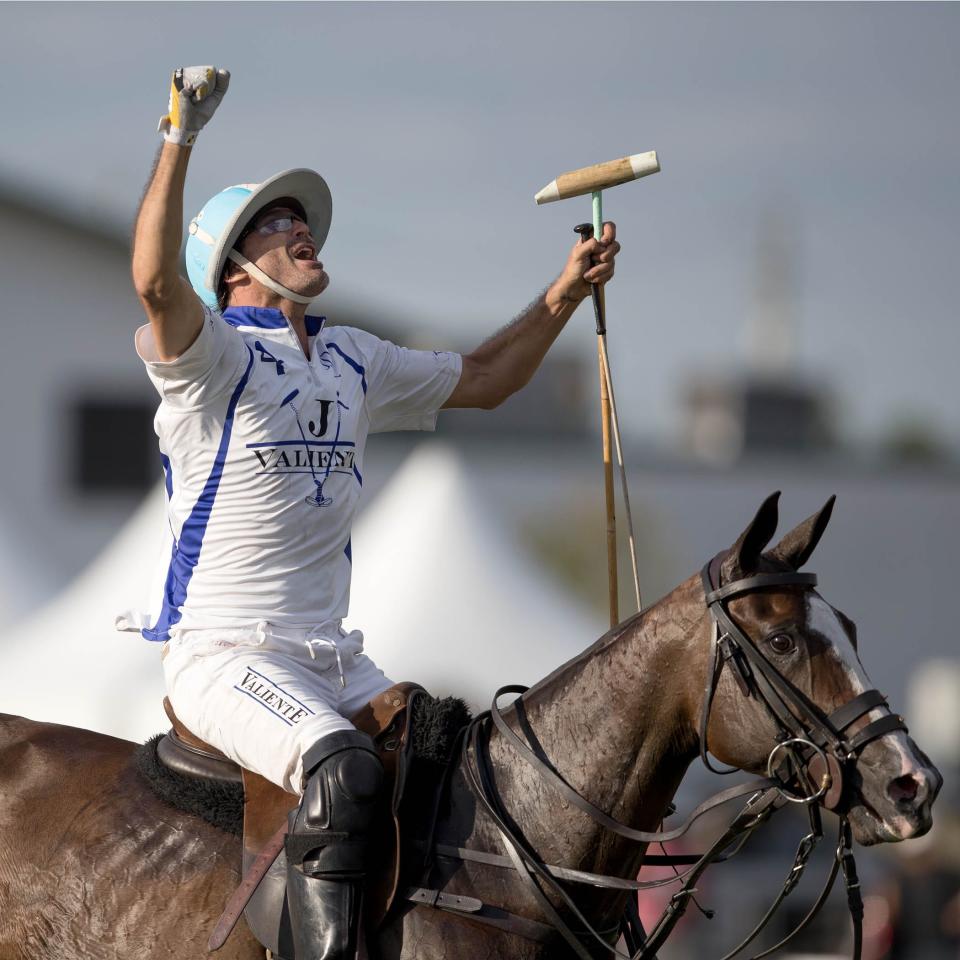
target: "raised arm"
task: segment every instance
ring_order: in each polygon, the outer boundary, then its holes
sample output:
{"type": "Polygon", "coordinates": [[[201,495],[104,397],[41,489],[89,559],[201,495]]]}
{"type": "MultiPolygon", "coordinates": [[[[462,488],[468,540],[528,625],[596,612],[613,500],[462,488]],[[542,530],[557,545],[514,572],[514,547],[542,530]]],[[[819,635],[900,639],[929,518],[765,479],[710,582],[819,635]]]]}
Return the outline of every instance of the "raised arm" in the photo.
{"type": "Polygon", "coordinates": [[[582,300],[589,296],[592,282],[605,283],[613,276],[615,258],[621,246],[615,241],[615,225],[609,221],[604,224],[602,241],[592,240],[574,245],[562,274],[524,312],[471,353],[464,355],[460,380],[443,407],[450,408],[474,407],[492,409],[529,382],[550,347],[582,300]]]}
{"type": "Polygon", "coordinates": [[[137,216],[133,237],[132,271],[133,283],[151,325],[157,352],[161,360],[173,360],[180,356],[196,339],[203,321],[203,307],[190,285],[179,273],[179,255],[183,234],[183,191],[190,154],[198,133],[213,114],[227,88],[230,73],[209,68],[184,68],[173,73],[169,112],[161,121],[164,140],[137,216]]]}

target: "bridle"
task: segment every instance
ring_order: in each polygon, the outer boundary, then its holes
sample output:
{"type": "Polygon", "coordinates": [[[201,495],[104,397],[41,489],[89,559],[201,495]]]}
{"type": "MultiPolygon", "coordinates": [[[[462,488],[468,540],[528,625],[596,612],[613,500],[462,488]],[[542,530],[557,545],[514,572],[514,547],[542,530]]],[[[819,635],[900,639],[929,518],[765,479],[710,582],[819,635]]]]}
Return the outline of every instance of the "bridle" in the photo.
{"type": "MultiPolygon", "coordinates": [[[[455,846],[431,838],[424,886],[408,889],[406,899],[453,913],[544,944],[554,943],[558,933],[580,960],[594,960],[597,949],[627,959],[611,942],[621,933],[630,952],[629,960],[653,960],[694,896],[698,880],[708,866],[734,856],[759,826],[788,802],[806,805],[811,829],[800,841],[794,861],[778,896],[747,937],[721,959],[728,960],[746,948],[761,932],[797,884],[822,833],[820,805],[836,812],[840,822],[836,851],[826,882],[810,911],[784,939],[751,958],[757,960],[779,949],[806,927],[826,901],[838,874],[842,871],[854,930],[853,960],[861,955],[863,906],[853,853],[844,785],[867,744],[893,731],[907,731],[903,718],[890,712],[885,697],[875,689],[863,692],[827,715],[775,668],[729,614],[729,600],[767,589],[790,587],[811,591],[818,583],[815,574],[795,572],[760,573],[720,586],[721,554],[705,565],[701,574],[706,604],[715,625],[699,727],[701,759],[713,773],[730,773],[738,769],[717,770],[708,758],[707,731],[712,706],[723,668],[729,664],[743,696],[759,700],[774,721],[778,733],[767,763],[767,776],[724,790],[698,806],[682,826],[665,832],[640,831],[619,822],[578,794],[545,757],[511,729],[497,703],[506,694],[519,693],[512,706],[522,715],[524,686],[506,686],[497,691],[489,711],[476,717],[462,733],[461,766],[476,799],[497,828],[508,856],[455,846]],[[644,855],[643,864],[683,865],[689,868],[666,880],[642,881],[601,875],[545,863],[520,832],[500,798],[489,753],[490,732],[494,726],[506,743],[567,801],[610,832],[639,843],[664,843],[682,836],[705,813],[736,798],[749,797],[729,825],[703,855],[644,855]],[[451,895],[427,886],[433,857],[471,861],[515,870],[548,922],[522,917],[472,897],[451,895]],[[594,929],[559,880],[629,893],[626,914],[613,928],[594,929]],[[649,934],[641,926],[636,901],[637,890],[683,881],[649,934]],[[853,734],[849,728],[875,709],[885,713],[853,734]],[[565,919],[553,903],[561,901],[572,921],[565,919]]],[[[589,648],[573,664],[592,655],[589,648]]]]}
{"type": "Polygon", "coordinates": [[[778,670],[733,620],[727,606],[731,599],[771,588],[795,587],[811,591],[817,584],[816,574],[795,572],[759,573],[719,587],[719,569],[725,554],[721,553],[701,569],[706,604],[714,620],[714,638],[700,721],[700,752],[703,763],[714,773],[731,773],[738,769],[718,770],[709,761],[707,735],[711,707],[723,667],[729,664],[743,696],[760,701],[778,729],[776,743],[769,756],[767,766],[768,777],[781,779],[786,800],[806,804],[818,801],[826,808],[841,813],[849,802],[843,788],[865,747],[874,740],[896,731],[908,731],[902,716],[890,712],[886,697],[874,688],[859,694],[828,715],[778,670]],[[859,720],[875,709],[885,712],[852,735],[847,731],[859,720]],[[790,785],[797,782],[808,793],[792,793],[790,785]]]}

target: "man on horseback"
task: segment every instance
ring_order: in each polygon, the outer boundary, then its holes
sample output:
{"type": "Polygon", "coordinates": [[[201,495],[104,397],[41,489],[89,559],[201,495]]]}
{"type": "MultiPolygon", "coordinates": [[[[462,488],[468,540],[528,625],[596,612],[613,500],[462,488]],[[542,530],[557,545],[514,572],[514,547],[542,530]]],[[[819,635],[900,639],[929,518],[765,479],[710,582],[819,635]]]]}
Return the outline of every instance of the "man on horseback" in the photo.
{"type": "Polygon", "coordinates": [[[362,634],[340,627],[348,605],[351,562],[350,528],[361,490],[364,443],[371,432],[433,428],[441,407],[494,407],[528,381],[579,303],[614,274],[615,225],[606,223],[602,239],[575,245],[559,277],[519,317],[470,354],[407,350],[354,328],[326,328],[324,318],[306,314],[308,305],[326,289],[330,280],[317,256],[331,224],[331,196],[323,177],[308,169],[287,170],[260,183],[229,187],[212,198],[189,224],[186,255],[189,284],[179,274],[184,180],[193,144],[228,90],[227,70],[186,68],[174,74],[163,144],[137,218],[132,259],[133,281],[150,323],[137,330],[136,347],[162,400],[155,421],[164,466],[173,546],[158,607],[137,624],[146,638],[162,642],[168,698],[185,726],[233,759],[302,798],[287,839],[288,891],[298,959],[353,957],[371,816],[383,774],[371,740],[345,719],[393,683],[363,654],[362,634]]]}

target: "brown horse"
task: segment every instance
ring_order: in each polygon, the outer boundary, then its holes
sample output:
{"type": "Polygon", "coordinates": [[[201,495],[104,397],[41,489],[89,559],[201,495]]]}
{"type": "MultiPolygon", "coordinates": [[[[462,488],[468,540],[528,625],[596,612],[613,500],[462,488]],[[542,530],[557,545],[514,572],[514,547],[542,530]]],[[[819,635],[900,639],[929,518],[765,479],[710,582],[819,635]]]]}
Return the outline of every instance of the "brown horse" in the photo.
{"type": "MultiPolygon", "coordinates": [[[[0,960],[149,960],[203,956],[210,929],[239,878],[240,848],[236,838],[161,803],[132,770],[133,744],[75,729],[0,716],[0,960]]],[[[707,693],[717,637],[701,577],[695,576],[540,682],[504,713],[509,726],[582,797],[626,825],[655,832],[685,771],[700,749],[700,718],[705,716],[710,750],[720,761],[762,774],[779,730],[759,698],[746,695],[733,669],[719,668],[714,691],[707,693]]],[[[826,524],[832,502],[763,554],[776,526],[776,496],[770,498],[718,566],[720,586],[756,577],[763,585],[729,598],[728,613],[772,668],[826,716],[870,686],[858,659],[854,625],[798,578],[778,586],[763,574],[796,571],[810,555],[826,524]]],[[[605,829],[570,803],[494,728],[489,739],[489,766],[503,810],[524,842],[547,864],[626,878],[636,877],[645,848],[605,829]]],[[[870,738],[846,781],[849,794],[843,809],[860,844],[904,840],[927,832],[941,777],[901,728],[870,738]]],[[[389,915],[370,951],[388,960],[491,957],[536,960],[574,956],[564,941],[544,942],[427,906],[407,904],[389,915]]],[[[543,924],[543,905],[509,868],[476,860],[439,857],[431,885],[543,924]]],[[[434,837],[444,845],[504,855],[501,833],[478,801],[466,769],[469,749],[454,770],[434,837]]],[[[630,893],[570,885],[579,910],[611,940],[630,893]]],[[[264,957],[242,922],[218,955],[226,960],[264,957]]],[[[860,716],[848,729],[851,737],[885,711],[877,709],[860,716]]],[[[548,891],[547,898],[562,915],[566,906],[548,891]]]]}

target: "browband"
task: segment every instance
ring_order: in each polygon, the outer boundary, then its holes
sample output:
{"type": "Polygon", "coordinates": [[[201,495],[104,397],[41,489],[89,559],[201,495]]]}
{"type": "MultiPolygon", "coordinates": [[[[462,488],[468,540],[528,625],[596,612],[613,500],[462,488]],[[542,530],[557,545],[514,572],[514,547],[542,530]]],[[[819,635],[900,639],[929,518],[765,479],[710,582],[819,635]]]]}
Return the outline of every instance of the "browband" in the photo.
{"type": "Polygon", "coordinates": [[[776,573],[760,574],[743,579],[737,580],[725,586],[706,592],[705,600],[708,606],[731,597],[754,591],[761,588],[790,585],[797,585],[807,587],[813,587],[817,585],[817,575],[812,573],[787,572],[789,573],[776,573]]]}

